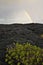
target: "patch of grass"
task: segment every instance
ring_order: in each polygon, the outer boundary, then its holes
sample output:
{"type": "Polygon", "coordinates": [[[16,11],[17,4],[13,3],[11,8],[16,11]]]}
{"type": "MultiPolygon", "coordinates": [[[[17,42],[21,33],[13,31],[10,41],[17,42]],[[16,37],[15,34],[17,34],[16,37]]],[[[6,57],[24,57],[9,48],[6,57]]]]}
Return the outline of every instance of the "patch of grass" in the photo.
{"type": "Polygon", "coordinates": [[[40,37],[43,38],[43,34],[41,34],[40,37]]]}
{"type": "Polygon", "coordinates": [[[40,48],[36,46],[34,46],[29,43],[19,44],[21,43],[17,43],[12,47],[10,48],[6,48],[5,61],[7,63],[10,65],[43,65],[43,49],[40,48]]]}

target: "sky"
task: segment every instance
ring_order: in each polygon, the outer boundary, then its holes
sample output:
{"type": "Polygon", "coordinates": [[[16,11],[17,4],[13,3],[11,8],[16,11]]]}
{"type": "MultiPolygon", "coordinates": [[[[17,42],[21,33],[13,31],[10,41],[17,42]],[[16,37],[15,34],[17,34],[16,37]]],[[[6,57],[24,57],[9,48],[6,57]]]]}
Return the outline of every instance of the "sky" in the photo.
{"type": "Polygon", "coordinates": [[[0,0],[0,24],[6,24],[19,23],[33,23],[31,22],[38,23],[43,23],[43,0],[0,0]]]}

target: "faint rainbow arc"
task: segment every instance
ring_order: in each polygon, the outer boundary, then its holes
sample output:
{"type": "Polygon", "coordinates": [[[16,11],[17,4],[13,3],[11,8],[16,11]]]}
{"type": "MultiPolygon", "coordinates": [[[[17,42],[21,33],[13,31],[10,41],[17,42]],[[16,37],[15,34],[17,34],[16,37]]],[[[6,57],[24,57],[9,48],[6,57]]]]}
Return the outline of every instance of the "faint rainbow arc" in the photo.
{"type": "Polygon", "coordinates": [[[32,19],[26,10],[25,12],[24,10],[25,14],[30,22],[33,23],[32,19]]]}

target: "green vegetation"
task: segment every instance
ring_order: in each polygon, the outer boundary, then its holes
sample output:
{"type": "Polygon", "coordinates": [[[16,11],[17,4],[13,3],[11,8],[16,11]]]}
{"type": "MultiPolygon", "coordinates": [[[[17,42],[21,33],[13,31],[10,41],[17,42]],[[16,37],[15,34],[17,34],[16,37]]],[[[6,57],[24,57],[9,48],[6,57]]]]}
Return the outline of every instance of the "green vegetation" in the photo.
{"type": "Polygon", "coordinates": [[[17,43],[12,47],[8,49],[7,47],[6,49],[5,62],[9,64],[10,65],[43,65],[43,49],[40,48],[36,46],[34,46],[29,43],[19,44],[21,43],[17,43]]]}
{"type": "Polygon", "coordinates": [[[41,34],[40,37],[43,38],[43,34],[41,34]]]}

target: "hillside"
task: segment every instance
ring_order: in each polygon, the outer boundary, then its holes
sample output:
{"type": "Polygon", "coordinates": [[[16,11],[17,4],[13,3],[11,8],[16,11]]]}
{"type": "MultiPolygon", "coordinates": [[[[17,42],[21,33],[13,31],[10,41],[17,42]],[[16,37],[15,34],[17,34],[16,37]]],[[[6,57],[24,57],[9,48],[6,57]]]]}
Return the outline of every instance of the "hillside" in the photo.
{"type": "MultiPolygon", "coordinates": [[[[43,48],[43,37],[41,37],[41,34],[43,34],[43,24],[35,24],[31,23],[33,24],[16,24],[6,25],[0,24],[0,59],[1,61],[4,55],[4,53],[3,53],[7,45],[9,45],[13,43],[13,42],[17,43],[16,42],[20,43],[24,43],[28,42],[32,44],[33,45],[35,45],[39,47],[43,48]],[[2,56],[2,57],[1,58],[1,56],[2,56]]],[[[5,64],[4,63],[4,65],[5,65],[5,64]]]]}

